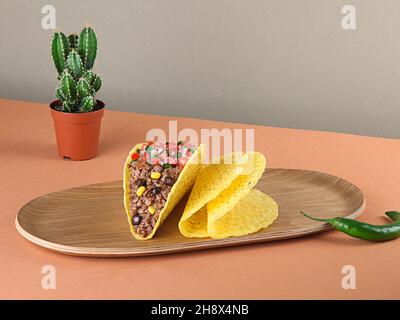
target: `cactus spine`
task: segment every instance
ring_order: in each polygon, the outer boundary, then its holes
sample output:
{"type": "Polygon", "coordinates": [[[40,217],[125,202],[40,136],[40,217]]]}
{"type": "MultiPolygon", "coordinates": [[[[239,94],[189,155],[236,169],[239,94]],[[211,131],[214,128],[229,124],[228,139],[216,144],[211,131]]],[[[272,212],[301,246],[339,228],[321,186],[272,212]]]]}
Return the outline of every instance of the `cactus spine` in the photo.
{"type": "Polygon", "coordinates": [[[60,32],[55,33],[52,40],[51,51],[55,67],[57,71],[60,84],[55,93],[56,98],[62,103],[61,111],[68,112],[89,112],[95,110],[97,102],[95,96],[103,84],[101,77],[94,73],[92,70],[97,53],[97,40],[96,35],[93,29],[89,27],[86,27],[81,31],[80,35],[72,34],[67,37],[64,33],[60,32]]]}

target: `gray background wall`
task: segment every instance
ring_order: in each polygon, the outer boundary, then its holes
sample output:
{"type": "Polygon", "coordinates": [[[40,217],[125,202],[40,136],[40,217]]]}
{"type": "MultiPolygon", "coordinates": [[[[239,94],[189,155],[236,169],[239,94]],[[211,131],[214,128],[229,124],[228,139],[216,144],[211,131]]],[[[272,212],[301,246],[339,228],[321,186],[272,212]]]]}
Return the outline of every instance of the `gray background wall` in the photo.
{"type": "Polygon", "coordinates": [[[400,134],[400,1],[396,0],[182,0],[121,0],[117,1],[95,0],[0,0],[0,97],[47,102],[51,101],[57,82],[49,51],[52,31],[41,29],[41,7],[46,4],[55,5],[57,12],[57,26],[67,33],[79,31],[85,22],[89,22],[97,31],[100,47],[94,70],[104,77],[104,87],[98,97],[106,101],[110,109],[206,118],[277,126],[335,131],[398,138],[400,134]],[[357,12],[357,31],[344,31],[341,26],[341,7],[346,4],[355,5],[357,12]]]}

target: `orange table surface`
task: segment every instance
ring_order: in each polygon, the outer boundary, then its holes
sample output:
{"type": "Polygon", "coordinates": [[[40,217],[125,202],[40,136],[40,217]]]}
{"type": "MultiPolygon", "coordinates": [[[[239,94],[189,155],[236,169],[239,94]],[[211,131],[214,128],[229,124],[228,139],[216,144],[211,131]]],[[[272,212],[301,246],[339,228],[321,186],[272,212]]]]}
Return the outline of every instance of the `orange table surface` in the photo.
{"type": "Polygon", "coordinates": [[[30,200],[43,194],[75,186],[120,179],[126,154],[135,143],[144,140],[147,130],[154,127],[167,128],[168,120],[178,120],[178,128],[255,128],[255,149],[267,154],[269,167],[312,169],[340,176],[358,185],[366,196],[367,207],[359,219],[373,223],[387,223],[383,213],[388,210],[400,210],[400,140],[313,131],[257,126],[202,120],[110,111],[106,110],[103,120],[98,157],[89,161],[77,162],[59,159],[57,155],[53,125],[47,104],[0,99],[0,298],[102,299],[317,299],[400,298],[400,240],[381,243],[371,243],[352,238],[339,232],[331,231],[302,238],[237,247],[159,256],[128,258],[94,258],[74,257],[48,251],[29,242],[19,235],[14,226],[15,217],[20,207],[30,200]],[[41,271],[44,265],[53,265],[56,269],[56,290],[44,290],[41,285],[43,275],[41,271]],[[341,271],[346,264],[356,268],[356,289],[342,289],[341,282],[344,275],[341,271]]]}

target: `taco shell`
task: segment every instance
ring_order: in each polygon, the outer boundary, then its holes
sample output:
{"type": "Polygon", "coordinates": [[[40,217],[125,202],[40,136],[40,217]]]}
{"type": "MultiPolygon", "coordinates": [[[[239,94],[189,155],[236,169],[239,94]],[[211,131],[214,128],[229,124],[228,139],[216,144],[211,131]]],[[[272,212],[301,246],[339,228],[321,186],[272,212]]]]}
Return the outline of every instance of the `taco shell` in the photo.
{"type": "Polygon", "coordinates": [[[258,190],[252,189],[261,177],[266,167],[266,160],[263,154],[259,152],[246,152],[237,157],[233,156],[229,165],[224,162],[233,155],[227,155],[220,158],[219,164],[211,164],[203,168],[196,180],[179,224],[180,233],[188,237],[202,237],[223,238],[244,235],[255,232],[270,225],[278,217],[278,207],[275,201],[269,196],[258,190]]]}

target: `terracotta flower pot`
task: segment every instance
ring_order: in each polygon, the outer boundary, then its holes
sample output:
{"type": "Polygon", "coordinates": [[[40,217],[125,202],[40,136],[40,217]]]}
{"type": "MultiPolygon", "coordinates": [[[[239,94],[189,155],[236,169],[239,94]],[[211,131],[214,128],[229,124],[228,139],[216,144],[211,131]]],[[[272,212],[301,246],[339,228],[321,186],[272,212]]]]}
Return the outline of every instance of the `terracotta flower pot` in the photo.
{"type": "Polygon", "coordinates": [[[69,113],[58,111],[54,108],[60,105],[60,101],[56,100],[50,104],[50,109],[54,124],[58,149],[58,153],[61,158],[68,158],[72,160],[87,160],[95,157],[97,153],[99,136],[102,117],[104,113],[105,104],[101,101],[97,99],[97,103],[100,109],[92,112],[82,113],[69,113]]]}

